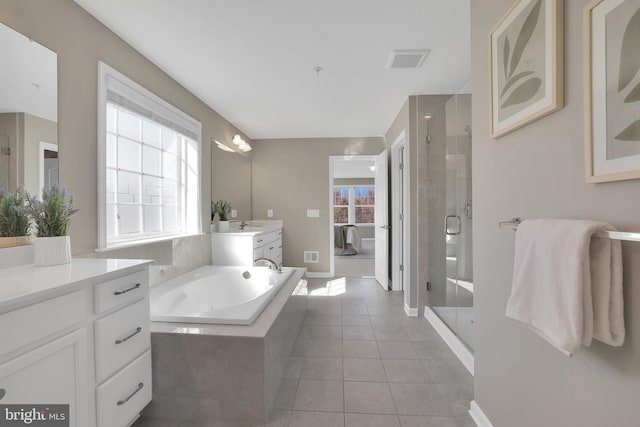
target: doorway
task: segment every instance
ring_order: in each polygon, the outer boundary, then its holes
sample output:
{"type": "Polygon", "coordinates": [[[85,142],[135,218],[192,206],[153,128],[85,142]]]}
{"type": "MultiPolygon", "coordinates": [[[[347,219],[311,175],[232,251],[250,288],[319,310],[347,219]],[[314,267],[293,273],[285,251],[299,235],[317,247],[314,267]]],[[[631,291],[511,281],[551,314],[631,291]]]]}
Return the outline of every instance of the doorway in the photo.
{"type": "Polygon", "coordinates": [[[404,291],[405,306],[409,307],[410,290],[409,281],[409,267],[408,230],[409,218],[407,182],[408,166],[406,159],[406,132],[402,131],[391,145],[391,199],[392,203],[391,214],[392,253],[391,258],[391,271],[392,291],[404,291]]]}
{"type": "MultiPolygon", "coordinates": [[[[330,256],[330,272],[331,276],[371,278],[377,276],[376,269],[384,268],[386,278],[386,265],[380,266],[380,257],[388,257],[386,251],[381,252],[375,239],[380,236],[376,229],[381,216],[375,209],[379,202],[381,180],[386,188],[387,181],[386,166],[386,150],[384,156],[385,171],[380,171],[381,155],[330,156],[330,256]]],[[[388,285],[388,280],[384,280],[382,286],[388,285]]],[[[383,220],[386,227],[387,219],[385,214],[383,220]]],[[[385,234],[389,229],[384,227],[385,234]]],[[[384,193],[381,197],[386,200],[384,193]]],[[[384,244],[386,249],[386,238],[384,244]]]]}

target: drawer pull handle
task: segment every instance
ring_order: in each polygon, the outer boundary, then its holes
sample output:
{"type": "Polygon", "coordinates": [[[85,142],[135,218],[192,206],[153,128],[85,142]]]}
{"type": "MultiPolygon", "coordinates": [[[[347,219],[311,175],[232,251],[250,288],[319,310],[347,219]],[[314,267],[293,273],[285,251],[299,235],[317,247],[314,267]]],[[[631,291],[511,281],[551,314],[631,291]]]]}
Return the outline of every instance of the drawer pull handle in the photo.
{"type": "Polygon", "coordinates": [[[138,334],[142,331],[142,328],[141,327],[137,327],[135,331],[126,337],[125,338],[116,340],[115,343],[116,345],[124,343],[133,337],[138,334]]]}
{"type": "Polygon", "coordinates": [[[281,246],[280,244],[279,249],[282,249],[282,245],[281,246]]]}
{"type": "Polygon", "coordinates": [[[129,395],[125,398],[117,402],[117,405],[120,406],[126,403],[145,386],[144,385],[142,382],[140,382],[135,390],[129,395]]]}
{"type": "Polygon", "coordinates": [[[3,399],[6,394],[6,389],[2,388],[0,388],[0,400],[3,399]]]}
{"type": "Polygon", "coordinates": [[[272,246],[268,249],[272,250],[275,248],[272,246]]]}
{"type": "Polygon", "coordinates": [[[257,242],[260,243],[264,241],[262,239],[258,239],[257,242]]]}
{"type": "Polygon", "coordinates": [[[116,296],[128,293],[129,292],[137,289],[141,287],[141,285],[142,284],[138,283],[136,285],[130,288],[120,291],[115,291],[114,294],[116,296]]]}

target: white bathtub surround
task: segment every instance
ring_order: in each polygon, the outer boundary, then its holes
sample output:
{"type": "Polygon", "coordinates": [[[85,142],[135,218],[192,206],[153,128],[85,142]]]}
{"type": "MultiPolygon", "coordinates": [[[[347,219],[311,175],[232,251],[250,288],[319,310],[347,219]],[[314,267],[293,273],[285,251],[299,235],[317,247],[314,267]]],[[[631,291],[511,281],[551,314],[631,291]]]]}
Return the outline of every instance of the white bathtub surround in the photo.
{"type": "Polygon", "coordinates": [[[67,264],[71,262],[71,249],[70,236],[64,236],[42,237],[35,237],[35,243],[34,262],[36,266],[50,266],[63,264],[67,264]]]}
{"type": "Polygon", "coordinates": [[[591,238],[598,231],[615,230],[610,224],[587,220],[537,219],[522,221],[516,234],[513,284],[510,297],[507,303],[506,315],[526,325],[566,355],[570,356],[582,346],[590,346],[593,338],[613,346],[622,346],[625,335],[623,312],[622,266],[621,244],[620,240],[591,238]]]}
{"type": "Polygon", "coordinates": [[[171,322],[250,325],[257,317],[294,271],[288,267],[279,272],[272,270],[267,267],[205,266],[155,287],[151,293],[151,320],[171,322]]]}
{"type": "Polygon", "coordinates": [[[74,259],[69,264],[47,267],[27,265],[0,270],[0,384],[3,404],[22,403],[70,404],[70,427],[124,427],[130,424],[151,398],[151,376],[148,304],[148,261],[141,260],[87,259],[74,259]]]}
{"type": "Polygon", "coordinates": [[[291,295],[306,270],[293,268],[291,275],[253,323],[249,326],[188,323],[152,322],[152,358],[154,378],[154,399],[142,415],[148,425],[170,424],[187,419],[197,424],[224,422],[259,424],[266,422],[275,405],[276,397],[306,309],[306,297],[291,295]],[[195,412],[189,409],[195,407],[200,409],[195,412]]]}

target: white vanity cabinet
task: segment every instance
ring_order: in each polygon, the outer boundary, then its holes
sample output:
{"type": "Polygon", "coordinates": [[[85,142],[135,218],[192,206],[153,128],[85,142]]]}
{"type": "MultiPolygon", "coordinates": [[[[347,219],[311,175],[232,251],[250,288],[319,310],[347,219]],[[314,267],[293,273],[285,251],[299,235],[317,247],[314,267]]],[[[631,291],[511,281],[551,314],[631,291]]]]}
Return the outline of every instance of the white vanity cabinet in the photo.
{"type": "Polygon", "coordinates": [[[253,265],[254,260],[261,257],[269,258],[278,264],[282,266],[282,251],[283,247],[282,240],[283,229],[280,228],[255,231],[245,231],[218,233],[212,233],[212,265],[230,265],[249,266],[253,265]]]}
{"type": "Polygon", "coordinates": [[[131,260],[94,260],[74,259],[71,264],[52,267],[23,266],[0,271],[0,404],[40,405],[69,404],[69,425],[73,427],[124,427],[130,424],[151,399],[151,376],[149,302],[147,261],[131,260]]]}

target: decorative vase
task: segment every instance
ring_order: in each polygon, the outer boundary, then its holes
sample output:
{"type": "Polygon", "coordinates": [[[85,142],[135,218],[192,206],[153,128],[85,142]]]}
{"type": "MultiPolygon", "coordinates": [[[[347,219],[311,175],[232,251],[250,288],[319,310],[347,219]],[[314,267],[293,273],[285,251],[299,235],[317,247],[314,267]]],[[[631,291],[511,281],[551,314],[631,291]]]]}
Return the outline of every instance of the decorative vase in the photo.
{"type": "Polygon", "coordinates": [[[54,265],[67,264],[71,262],[71,255],[70,236],[57,236],[55,237],[37,237],[35,242],[34,263],[37,266],[50,266],[54,265]]]}
{"type": "Polygon", "coordinates": [[[218,222],[218,232],[228,232],[230,227],[229,221],[222,221],[222,220],[218,222]]]}
{"type": "Polygon", "coordinates": [[[0,237],[0,248],[4,248],[20,246],[28,245],[33,244],[32,236],[17,236],[15,237],[0,237]]]}

